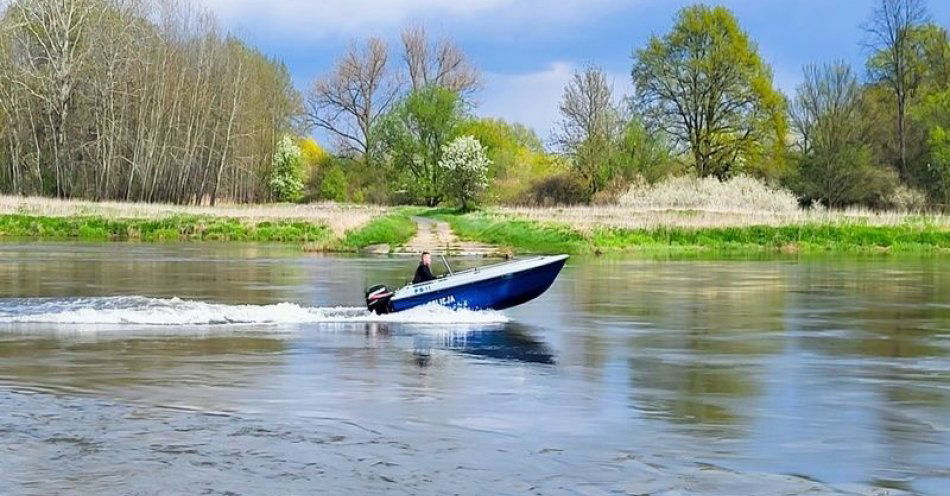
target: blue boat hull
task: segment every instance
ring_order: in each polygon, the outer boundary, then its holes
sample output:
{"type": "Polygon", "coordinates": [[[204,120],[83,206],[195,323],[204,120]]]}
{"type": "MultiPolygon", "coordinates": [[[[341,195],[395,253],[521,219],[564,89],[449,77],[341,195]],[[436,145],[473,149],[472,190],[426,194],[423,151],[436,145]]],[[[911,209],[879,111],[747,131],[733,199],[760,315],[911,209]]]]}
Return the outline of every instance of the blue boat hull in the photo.
{"type": "Polygon", "coordinates": [[[543,294],[553,283],[566,261],[562,258],[545,265],[517,272],[504,274],[495,277],[458,286],[397,299],[391,301],[391,311],[397,312],[434,302],[452,308],[465,308],[475,310],[483,310],[488,309],[501,310],[527,302],[543,294]]]}

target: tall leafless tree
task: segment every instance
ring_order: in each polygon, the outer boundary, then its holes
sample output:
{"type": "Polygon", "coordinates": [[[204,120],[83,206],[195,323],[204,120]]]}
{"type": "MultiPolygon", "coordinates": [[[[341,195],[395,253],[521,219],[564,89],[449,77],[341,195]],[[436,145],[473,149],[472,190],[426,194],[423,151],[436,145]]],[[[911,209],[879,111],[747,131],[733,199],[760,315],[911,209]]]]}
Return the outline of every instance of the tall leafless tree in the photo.
{"type": "Polygon", "coordinates": [[[603,70],[590,65],[575,73],[565,88],[559,107],[561,117],[553,136],[554,144],[570,157],[575,170],[585,181],[590,195],[600,190],[611,176],[611,158],[616,150],[625,122],[621,107],[614,99],[612,86],[603,70]]]}
{"type": "Polygon", "coordinates": [[[820,201],[831,207],[840,208],[854,202],[865,194],[878,166],[872,158],[869,135],[872,126],[869,120],[863,91],[858,79],[847,64],[841,61],[832,64],[805,66],[804,80],[798,87],[791,109],[792,121],[797,134],[801,153],[797,158],[796,186],[805,197],[820,201]]]}
{"type": "Polygon", "coordinates": [[[863,123],[864,118],[861,114],[862,89],[851,69],[846,63],[840,61],[829,65],[809,65],[804,68],[804,81],[798,88],[790,109],[794,128],[799,136],[800,147],[803,154],[808,155],[816,147],[825,150],[833,150],[848,142],[857,142],[862,140],[866,129],[863,123]]]}
{"type": "Polygon", "coordinates": [[[400,85],[389,65],[389,55],[387,45],[379,38],[370,38],[363,47],[352,44],[344,55],[338,60],[329,74],[316,80],[307,96],[307,117],[309,124],[313,127],[325,130],[338,139],[343,152],[353,152],[365,157],[371,148],[373,127],[377,119],[388,110],[399,95],[400,85]]]}
{"type": "Polygon", "coordinates": [[[421,26],[406,28],[402,33],[403,57],[412,89],[416,90],[429,85],[439,86],[458,93],[464,97],[470,97],[481,85],[481,76],[478,70],[458,46],[447,38],[431,41],[425,28],[421,26]]]}
{"type": "Polygon", "coordinates": [[[567,153],[574,153],[582,145],[592,139],[597,139],[608,142],[616,138],[623,126],[622,114],[613,97],[613,88],[603,70],[593,65],[589,65],[579,71],[575,72],[565,88],[559,107],[561,116],[553,137],[556,145],[567,153]]]}
{"type": "Polygon", "coordinates": [[[907,153],[907,109],[909,101],[920,82],[920,71],[914,67],[914,43],[913,30],[927,21],[927,14],[924,0],[880,0],[870,20],[864,27],[867,37],[867,46],[873,51],[868,67],[871,78],[884,84],[892,91],[896,101],[898,145],[898,169],[903,179],[908,180],[907,153]]]}
{"type": "Polygon", "coordinates": [[[0,191],[6,193],[184,203],[213,202],[222,197],[237,202],[267,199],[266,181],[278,136],[292,130],[291,120],[300,107],[286,68],[217,29],[213,17],[185,0],[14,0],[0,14],[0,191]]]}

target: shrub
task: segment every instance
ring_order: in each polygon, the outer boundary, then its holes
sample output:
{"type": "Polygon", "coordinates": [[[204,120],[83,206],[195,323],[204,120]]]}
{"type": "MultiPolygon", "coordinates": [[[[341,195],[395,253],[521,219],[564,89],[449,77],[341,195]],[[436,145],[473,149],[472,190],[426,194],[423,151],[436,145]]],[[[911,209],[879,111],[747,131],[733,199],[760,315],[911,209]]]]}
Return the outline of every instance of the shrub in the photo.
{"type": "Polygon", "coordinates": [[[302,151],[289,136],[284,136],[278,143],[272,161],[272,173],[268,183],[272,194],[277,201],[290,202],[296,202],[301,200],[304,186],[301,164],[302,151]]]}
{"type": "Polygon", "coordinates": [[[325,199],[340,202],[346,201],[347,197],[347,179],[341,167],[335,164],[327,170],[321,182],[320,191],[321,196],[325,199]]]}
{"type": "Polygon", "coordinates": [[[632,181],[628,181],[621,176],[616,176],[612,179],[599,191],[592,195],[590,202],[594,205],[615,205],[619,202],[619,198],[629,190],[632,184],[636,184],[645,183],[646,181],[642,176],[636,175],[632,181]]]}
{"type": "Polygon", "coordinates": [[[589,192],[584,182],[577,176],[570,172],[562,172],[534,182],[522,200],[525,205],[538,206],[567,205],[575,205],[585,203],[589,200],[589,192]]]}
{"type": "Polygon", "coordinates": [[[927,206],[927,197],[925,193],[921,191],[905,185],[898,185],[895,189],[889,200],[891,208],[906,212],[915,212],[924,210],[927,206]]]}
{"type": "Polygon", "coordinates": [[[499,119],[478,118],[467,121],[460,129],[460,134],[473,136],[482,144],[488,157],[492,162],[488,170],[489,184],[482,201],[505,204],[522,204],[527,191],[535,181],[567,169],[570,165],[564,158],[545,152],[541,141],[530,128],[517,123],[508,123],[499,119]]]}
{"type": "Polygon", "coordinates": [[[446,184],[446,193],[460,204],[463,210],[467,210],[470,204],[476,200],[485,190],[488,184],[488,169],[491,163],[479,141],[471,136],[460,136],[442,147],[442,156],[439,162],[439,166],[444,172],[446,184]]]}
{"type": "Polygon", "coordinates": [[[655,209],[740,210],[750,210],[780,212],[790,212],[798,209],[798,200],[792,193],[784,189],[771,187],[760,181],[746,176],[739,176],[727,181],[721,181],[712,177],[700,179],[692,176],[683,176],[669,179],[651,186],[642,181],[634,185],[618,199],[621,205],[638,208],[655,209]]]}
{"type": "Polygon", "coordinates": [[[877,163],[870,147],[861,143],[850,143],[796,157],[796,171],[787,178],[787,185],[807,203],[818,202],[829,208],[841,208],[856,205],[862,205],[873,208],[888,208],[889,200],[900,181],[894,169],[877,163]]]}
{"type": "Polygon", "coordinates": [[[526,203],[526,199],[535,184],[544,179],[568,171],[569,165],[564,158],[543,152],[537,152],[525,149],[514,159],[504,171],[502,175],[497,176],[491,180],[486,196],[491,201],[498,203],[510,205],[521,205],[526,203]]]}
{"type": "Polygon", "coordinates": [[[945,205],[950,203],[950,131],[938,126],[931,130],[928,142],[930,150],[930,158],[925,170],[926,187],[934,203],[945,205]]]}
{"type": "Polygon", "coordinates": [[[877,166],[864,169],[861,174],[852,178],[855,182],[852,188],[852,201],[835,205],[828,204],[829,207],[838,207],[855,204],[864,205],[874,209],[885,209],[892,208],[892,200],[895,192],[901,183],[896,170],[890,167],[877,166]]]}

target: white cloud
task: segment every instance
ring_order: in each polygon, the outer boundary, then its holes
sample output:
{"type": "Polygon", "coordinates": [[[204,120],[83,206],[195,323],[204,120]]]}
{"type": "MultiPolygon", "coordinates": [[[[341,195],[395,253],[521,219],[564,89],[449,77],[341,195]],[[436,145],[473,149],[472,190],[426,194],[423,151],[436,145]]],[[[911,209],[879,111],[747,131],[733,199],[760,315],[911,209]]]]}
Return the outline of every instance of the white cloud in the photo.
{"type": "MultiPolygon", "coordinates": [[[[420,23],[433,27],[434,33],[451,32],[457,37],[465,33],[480,38],[506,40],[517,46],[517,40],[554,34],[561,36],[565,29],[588,24],[595,18],[603,16],[620,7],[629,6],[634,0],[284,0],[194,0],[211,10],[231,29],[277,49],[291,63],[298,87],[304,88],[312,75],[321,70],[299,54],[303,47],[313,46],[322,52],[326,46],[337,46],[349,39],[371,35],[394,38],[405,25],[420,23]]],[[[547,139],[558,117],[558,103],[572,72],[579,64],[562,60],[549,62],[547,66],[533,72],[512,73],[484,72],[485,87],[476,97],[478,115],[497,117],[525,124],[535,129],[542,139],[547,139]]],[[[618,96],[628,92],[628,75],[611,73],[618,96]]]]}
{"type": "Polygon", "coordinates": [[[423,21],[433,21],[437,23],[474,21],[485,28],[518,27],[520,34],[525,35],[540,27],[542,22],[569,22],[582,21],[591,15],[603,14],[609,7],[623,4],[622,0],[562,0],[555,2],[542,0],[261,0],[196,0],[201,4],[211,9],[231,27],[272,38],[291,37],[304,41],[337,35],[350,35],[423,21]]]}
{"type": "MultiPolygon", "coordinates": [[[[534,129],[542,139],[546,141],[559,117],[558,106],[565,87],[578,65],[564,61],[557,61],[540,71],[520,74],[505,74],[491,73],[485,74],[486,84],[478,99],[480,103],[476,113],[484,117],[500,117],[510,121],[523,123],[534,129]]],[[[608,72],[608,76],[613,84],[615,97],[619,98],[630,93],[632,89],[627,74],[608,72]]]]}

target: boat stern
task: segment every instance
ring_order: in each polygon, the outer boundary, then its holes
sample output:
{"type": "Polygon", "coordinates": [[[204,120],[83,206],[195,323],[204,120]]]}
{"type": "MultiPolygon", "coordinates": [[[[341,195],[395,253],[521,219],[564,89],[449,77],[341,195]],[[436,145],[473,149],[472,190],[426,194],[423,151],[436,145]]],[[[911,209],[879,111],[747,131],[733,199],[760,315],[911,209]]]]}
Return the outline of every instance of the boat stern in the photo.
{"type": "Polygon", "coordinates": [[[366,304],[369,311],[378,314],[384,314],[392,312],[391,300],[394,294],[386,285],[376,285],[367,289],[365,293],[366,304]]]}

